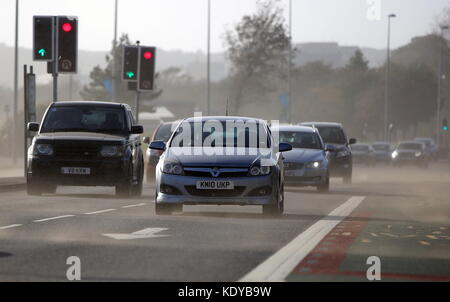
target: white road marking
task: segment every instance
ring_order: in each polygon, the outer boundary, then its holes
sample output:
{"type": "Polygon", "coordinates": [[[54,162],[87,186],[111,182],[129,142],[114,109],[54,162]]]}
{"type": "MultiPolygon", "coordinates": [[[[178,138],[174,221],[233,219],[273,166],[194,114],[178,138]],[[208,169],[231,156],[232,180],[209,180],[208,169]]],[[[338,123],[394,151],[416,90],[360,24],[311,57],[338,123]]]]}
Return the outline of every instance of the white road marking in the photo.
{"type": "Polygon", "coordinates": [[[136,204],[132,205],[122,206],[122,208],[130,208],[144,206],[147,204],[145,203],[139,203],[141,204],[136,204]]]}
{"type": "Polygon", "coordinates": [[[113,211],[116,211],[116,209],[104,209],[106,210],[101,210],[93,212],[85,213],[83,214],[86,215],[92,215],[105,213],[113,211]]]}
{"type": "Polygon", "coordinates": [[[319,242],[356,208],[365,198],[365,196],[353,196],[348,200],[325,217],[317,222],[285,246],[238,281],[243,282],[282,282],[305,257],[317,246],[319,242]]]}
{"type": "Polygon", "coordinates": [[[157,238],[168,237],[171,235],[156,235],[157,233],[168,230],[167,228],[148,228],[129,234],[122,234],[118,233],[114,234],[102,234],[102,235],[113,239],[120,240],[144,239],[149,238],[157,238]]]}
{"type": "Polygon", "coordinates": [[[76,216],[74,215],[64,215],[62,216],[53,217],[42,219],[32,221],[35,222],[43,222],[55,220],[60,219],[72,217],[76,216]]]}
{"type": "Polygon", "coordinates": [[[15,224],[11,225],[0,227],[0,230],[4,230],[18,227],[22,226],[22,224],[15,224]]]}

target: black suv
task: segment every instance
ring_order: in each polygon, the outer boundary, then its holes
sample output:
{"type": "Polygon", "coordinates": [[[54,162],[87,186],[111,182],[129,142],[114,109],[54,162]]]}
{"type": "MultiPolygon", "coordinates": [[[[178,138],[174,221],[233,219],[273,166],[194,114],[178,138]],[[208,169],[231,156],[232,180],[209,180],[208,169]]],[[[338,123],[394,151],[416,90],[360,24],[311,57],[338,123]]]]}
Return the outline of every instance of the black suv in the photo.
{"type": "Polygon", "coordinates": [[[132,196],[140,196],[142,192],[144,169],[143,153],[141,149],[141,136],[144,127],[135,124],[134,117],[129,106],[124,104],[101,102],[78,102],[60,102],[51,104],[45,113],[42,124],[34,123],[28,123],[28,131],[37,133],[28,151],[27,170],[27,192],[31,195],[40,195],[44,193],[55,193],[57,185],[78,186],[116,186],[116,195],[125,197],[132,196]]]}
{"type": "Polygon", "coordinates": [[[344,183],[349,184],[352,182],[352,152],[350,146],[358,141],[354,138],[348,139],[346,134],[342,125],[338,123],[320,122],[307,122],[300,125],[317,128],[328,149],[333,150],[329,155],[330,161],[330,173],[332,177],[343,177],[344,183]]]}

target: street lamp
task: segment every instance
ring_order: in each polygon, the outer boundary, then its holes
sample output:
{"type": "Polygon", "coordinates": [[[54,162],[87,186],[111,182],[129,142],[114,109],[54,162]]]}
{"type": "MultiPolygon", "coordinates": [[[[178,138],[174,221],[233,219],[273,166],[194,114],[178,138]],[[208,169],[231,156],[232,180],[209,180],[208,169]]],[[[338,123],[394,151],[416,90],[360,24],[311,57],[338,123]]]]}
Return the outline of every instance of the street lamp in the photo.
{"type": "Polygon", "coordinates": [[[444,31],[449,29],[449,26],[443,25],[444,26],[440,26],[441,32],[441,36],[440,53],[439,57],[438,78],[438,84],[437,99],[437,103],[436,124],[436,141],[438,146],[439,146],[440,140],[440,122],[441,100],[441,90],[443,74],[442,73],[443,52],[444,36],[444,31]]]}
{"type": "Polygon", "coordinates": [[[211,98],[210,81],[211,81],[210,77],[210,73],[211,69],[210,70],[211,54],[211,0],[208,0],[207,7],[207,80],[206,78],[207,84],[207,110],[207,115],[210,115],[211,103],[211,98]]]}
{"type": "Polygon", "coordinates": [[[388,17],[388,24],[387,45],[387,57],[385,85],[385,94],[384,115],[384,138],[386,142],[388,139],[388,116],[389,94],[389,90],[390,68],[390,44],[391,18],[395,18],[397,16],[394,14],[389,14],[388,17]]]}
{"type": "Polygon", "coordinates": [[[289,0],[289,48],[288,77],[288,122],[292,124],[292,71],[292,0],[289,0]]]}

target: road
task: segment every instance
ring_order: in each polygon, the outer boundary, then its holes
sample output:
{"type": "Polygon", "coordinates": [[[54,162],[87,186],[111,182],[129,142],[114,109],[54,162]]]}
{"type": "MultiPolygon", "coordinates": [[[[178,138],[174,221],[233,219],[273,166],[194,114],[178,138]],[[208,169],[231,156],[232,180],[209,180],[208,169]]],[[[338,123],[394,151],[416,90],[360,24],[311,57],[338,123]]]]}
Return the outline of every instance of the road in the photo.
{"type": "Polygon", "coordinates": [[[388,167],[367,168],[357,167],[355,173],[355,182],[351,185],[343,185],[340,180],[333,180],[331,193],[321,194],[312,189],[286,188],[286,214],[279,218],[263,218],[260,207],[206,206],[186,206],[184,212],[169,216],[155,216],[153,197],[154,189],[151,184],[146,186],[143,197],[136,199],[118,199],[111,188],[58,188],[57,194],[30,198],[24,191],[0,193],[0,281],[67,281],[66,272],[70,266],[66,262],[68,257],[75,256],[81,260],[81,280],[86,281],[354,281],[366,281],[367,258],[374,255],[381,260],[381,281],[450,281],[450,164],[440,163],[425,171],[414,168],[395,169],[388,167]]]}

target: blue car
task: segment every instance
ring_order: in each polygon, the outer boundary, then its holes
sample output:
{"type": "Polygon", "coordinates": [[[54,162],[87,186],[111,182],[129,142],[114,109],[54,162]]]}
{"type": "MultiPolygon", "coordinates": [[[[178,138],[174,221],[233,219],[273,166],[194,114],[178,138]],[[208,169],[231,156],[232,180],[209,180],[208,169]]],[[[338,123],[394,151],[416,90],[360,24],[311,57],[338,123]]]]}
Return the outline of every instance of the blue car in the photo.
{"type": "Polygon", "coordinates": [[[156,168],[156,182],[155,211],[157,215],[166,215],[181,211],[184,205],[262,205],[263,213],[269,215],[281,215],[284,210],[284,184],[283,161],[282,153],[292,149],[292,145],[275,142],[268,126],[263,120],[241,117],[196,117],[186,119],[180,123],[167,143],[160,141],[153,141],[150,145],[151,149],[164,151],[156,168]]]}
{"type": "Polygon", "coordinates": [[[315,187],[322,192],[328,192],[330,188],[330,179],[329,162],[327,152],[332,149],[327,149],[317,129],[305,126],[287,126],[280,126],[276,128],[272,128],[272,131],[278,131],[280,142],[289,143],[294,148],[284,154],[285,159],[284,163],[285,169],[285,181],[286,185],[295,186],[311,186],[315,187]]]}

